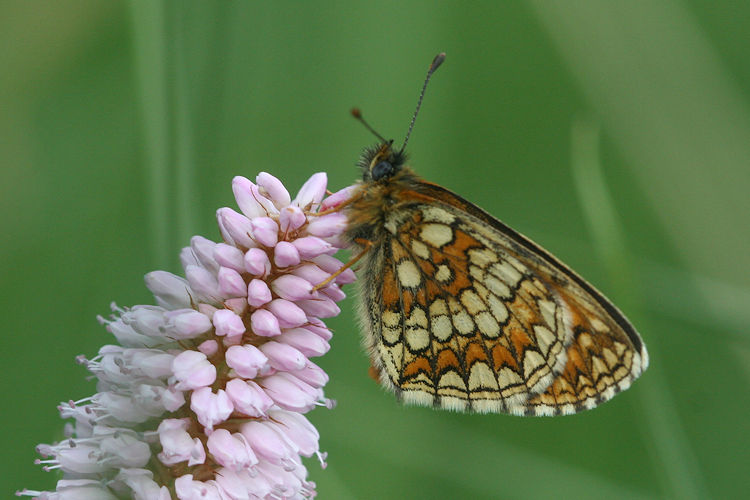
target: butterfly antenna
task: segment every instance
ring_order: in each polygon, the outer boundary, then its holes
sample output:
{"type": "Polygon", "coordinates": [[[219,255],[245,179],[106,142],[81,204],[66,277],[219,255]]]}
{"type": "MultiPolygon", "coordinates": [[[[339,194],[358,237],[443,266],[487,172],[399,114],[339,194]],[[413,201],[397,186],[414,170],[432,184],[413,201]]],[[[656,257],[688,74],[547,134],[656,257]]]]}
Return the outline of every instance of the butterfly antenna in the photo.
{"type": "Polygon", "coordinates": [[[387,141],[364,120],[361,111],[357,108],[352,108],[351,113],[353,117],[359,121],[374,135],[383,143],[387,143],[387,141]]]}
{"type": "Polygon", "coordinates": [[[447,55],[443,52],[436,55],[430,66],[424,83],[422,87],[416,108],[403,144],[399,152],[399,154],[403,153],[410,137],[412,131],[421,106],[427,86],[432,75],[444,61],[447,55]]]}

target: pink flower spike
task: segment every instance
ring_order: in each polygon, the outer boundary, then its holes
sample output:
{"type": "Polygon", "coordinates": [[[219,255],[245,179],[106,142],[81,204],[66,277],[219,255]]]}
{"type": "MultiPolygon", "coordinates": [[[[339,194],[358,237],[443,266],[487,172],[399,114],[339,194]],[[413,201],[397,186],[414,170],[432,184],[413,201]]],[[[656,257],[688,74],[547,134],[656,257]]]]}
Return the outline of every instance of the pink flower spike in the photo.
{"type": "Polygon", "coordinates": [[[265,251],[258,248],[251,248],[245,253],[244,258],[245,267],[248,272],[254,276],[263,277],[269,273],[271,269],[271,263],[265,251]]]}
{"type": "Polygon", "coordinates": [[[328,237],[322,238],[327,242],[333,247],[334,247],[331,251],[327,252],[328,255],[332,255],[336,253],[340,248],[345,248],[349,246],[349,242],[347,238],[340,234],[336,234],[328,237]]]}
{"type": "MultiPolygon", "coordinates": [[[[211,318],[218,309],[212,305],[204,303],[198,303],[197,306],[197,311],[209,318],[211,318]]],[[[169,312],[164,315],[169,314],[169,312]]]]}
{"type": "Polygon", "coordinates": [[[255,241],[268,248],[274,247],[278,241],[278,236],[279,228],[277,223],[271,217],[258,217],[251,220],[250,223],[252,230],[252,236],[255,241]]]}
{"type": "Polygon", "coordinates": [[[294,301],[304,299],[309,299],[317,296],[317,292],[312,291],[313,286],[309,281],[297,276],[289,274],[285,274],[275,279],[271,284],[271,290],[281,298],[294,301]]]}
{"type": "Polygon", "coordinates": [[[278,210],[272,201],[260,190],[258,186],[241,176],[239,183],[243,186],[241,190],[235,192],[236,195],[239,193],[241,197],[236,196],[237,201],[243,212],[247,209],[253,210],[253,215],[245,214],[250,218],[269,216],[277,216],[278,210]]]}
{"type": "Polygon", "coordinates": [[[258,464],[256,467],[260,477],[266,477],[268,481],[275,485],[274,490],[281,493],[289,491],[298,491],[303,489],[302,483],[294,473],[298,469],[304,466],[291,465],[277,466],[265,461],[258,464]]]}
{"type": "Polygon", "coordinates": [[[240,273],[245,272],[244,261],[244,256],[243,252],[234,246],[223,243],[218,243],[214,248],[213,256],[217,263],[222,266],[232,269],[240,273]]]}
{"type": "Polygon", "coordinates": [[[358,187],[353,185],[344,188],[334,193],[326,198],[322,203],[320,209],[321,211],[325,211],[337,206],[349,199],[357,188],[358,187]]]}
{"type": "Polygon", "coordinates": [[[177,355],[172,362],[172,368],[174,376],[177,381],[177,390],[190,390],[210,385],[216,380],[216,367],[207,360],[206,355],[200,352],[188,350],[177,355]]]}
{"type": "Polygon", "coordinates": [[[311,318],[308,325],[307,324],[304,328],[314,333],[323,339],[323,340],[328,341],[332,338],[332,332],[326,326],[322,321],[316,318],[311,318]]]}
{"type": "Polygon", "coordinates": [[[281,408],[292,411],[301,412],[306,412],[312,409],[317,401],[322,398],[322,390],[314,388],[298,379],[284,372],[279,372],[264,379],[261,384],[267,395],[271,397],[281,408]]]}
{"type": "Polygon", "coordinates": [[[298,251],[300,255],[303,259],[310,259],[324,254],[333,248],[331,244],[320,238],[313,236],[306,236],[292,241],[292,243],[298,251]]]}
{"type": "Polygon", "coordinates": [[[283,335],[278,338],[279,342],[292,346],[308,357],[314,357],[321,356],[327,352],[330,348],[329,343],[318,335],[305,328],[294,328],[286,330],[283,335]]]}
{"type": "Polygon", "coordinates": [[[240,209],[246,217],[250,218],[266,216],[267,213],[264,207],[259,201],[257,187],[247,178],[240,176],[235,176],[232,182],[232,188],[235,198],[240,209]]]}
{"type": "Polygon", "coordinates": [[[252,313],[250,320],[253,333],[260,336],[267,337],[279,335],[281,334],[280,326],[280,322],[276,315],[272,312],[264,309],[259,309],[252,313]]]}
{"type": "Polygon", "coordinates": [[[307,225],[307,230],[310,235],[316,236],[321,238],[325,238],[341,234],[346,228],[348,224],[348,220],[345,214],[340,212],[335,212],[319,217],[313,218],[311,222],[307,225]]]}
{"type": "Polygon", "coordinates": [[[158,305],[112,306],[112,316],[97,318],[120,344],[102,347],[94,358],[77,358],[96,379],[98,392],[89,397],[59,405],[60,417],[68,419],[63,442],[38,446],[45,468],[63,473],[53,492],[25,490],[16,494],[48,500],[136,498],[146,500],[217,500],[263,498],[311,499],[317,495],[301,457],[316,454],[325,468],[325,454],[318,451],[318,433],[301,414],[321,405],[332,409],[333,401],[323,396],[328,375],[309,358],[327,353],[332,333],[320,319],[338,312],[336,302],[345,297],[339,285],[353,281],[354,273],[347,269],[320,290],[312,290],[344,265],[332,255],[348,245],[344,212],[336,209],[359,189],[351,186],[325,200],[326,174],[315,174],[306,182],[293,202],[283,184],[271,174],[259,173],[256,184],[243,177],[235,177],[232,187],[240,209],[222,208],[215,213],[223,242],[217,243],[196,235],[180,253],[185,278],[158,270],[145,277],[158,305]],[[321,205],[332,213],[320,215],[321,205]]]}
{"type": "Polygon", "coordinates": [[[252,229],[249,219],[229,208],[225,207],[217,210],[217,218],[220,222],[221,226],[226,230],[232,241],[227,243],[233,243],[246,248],[252,248],[257,246],[250,236],[252,229]]]}
{"type": "MultiPolygon", "coordinates": [[[[290,446],[290,441],[284,439],[282,431],[276,426],[267,421],[251,421],[241,425],[240,431],[250,445],[255,451],[259,457],[277,465],[287,464],[293,461],[297,451],[290,446]]],[[[273,413],[279,413],[277,410],[273,413]]]]}
{"type": "Polygon", "coordinates": [[[254,279],[248,284],[247,301],[251,307],[259,307],[271,301],[272,297],[271,291],[265,281],[258,279],[254,279]]]}
{"type": "Polygon", "coordinates": [[[175,491],[178,499],[183,500],[223,500],[227,497],[221,493],[216,485],[209,482],[195,481],[192,474],[186,474],[175,479],[175,491]]]}
{"type": "Polygon", "coordinates": [[[258,460],[242,434],[232,434],[225,429],[217,429],[208,436],[207,445],[208,451],[219,464],[234,471],[238,471],[243,469],[247,469],[258,463],[258,460]]]}
{"type": "Polygon", "coordinates": [[[193,254],[199,265],[213,272],[218,271],[218,266],[213,256],[215,245],[217,244],[201,236],[192,236],[189,249],[193,254]]]}
{"type": "Polygon", "coordinates": [[[240,379],[231,379],[226,386],[226,392],[233,404],[235,410],[247,416],[256,418],[265,417],[268,409],[272,407],[274,402],[265,392],[262,388],[252,381],[244,381],[240,379]]]}
{"type": "Polygon", "coordinates": [[[215,355],[218,351],[218,342],[215,340],[206,340],[198,346],[198,350],[204,354],[208,357],[215,355]]]}
{"type": "Polygon", "coordinates": [[[218,275],[218,282],[219,290],[223,297],[231,298],[246,297],[247,290],[245,282],[241,275],[236,270],[222,266],[219,268],[218,275]]]}
{"type": "Polygon", "coordinates": [[[265,306],[278,320],[278,324],[283,328],[292,328],[300,326],[307,322],[307,317],[304,311],[294,303],[284,299],[275,299],[265,306]]]}
{"type": "Polygon", "coordinates": [[[284,268],[298,265],[301,260],[299,252],[293,244],[287,241],[279,241],[274,248],[274,262],[278,268],[284,268]]]}
{"type": "Polygon", "coordinates": [[[287,206],[292,202],[289,194],[281,181],[269,173],[261,172],[256,178],[257,184],[260,189],[262,194],[267,194],[267,197],[271,199],[276,207],[280,209],[287,206]]]}
{"type": "MultiPolygon", "coordinates": [[[[217,472],[215,481],[222,494],[221,500],[246,499],[264,499],[283,498],[272,494],[274,490],[273,486],[266,478],[259,475],[256,467],[248,470],[234,471],[228,468],[222,468],[218,474],[217,472]]],[[[203,497],[193,499],[196,500],[203,500],[203,497]]]]}
{"type": "Polygon", "coordinates": [[[208,431],[212,431],[214,426],[223,422],[227,419],[234,409],[232,403],[224,390],[220,389],[217,393],[213,393],[210,387],[203,387],[194,391],[191,396],[191,403],[190,407],[195,413],[198,420],[208,431]]]}
{"type": "Polygon", "coordinates": [[[170,319],[170,322],[177,339],[187,339],[194,338],[208,331],[211,327],[211,320],[205,315],[197,311],[186,309],[171,311],[164,316],[170,319]]]}
{"type": "Polygon", "coordinates": [[[338,286],[334,284],[326,287],[320,291],[321,293],[330,299],[336,302],[343,300],[346,296],[346,295],[338,286]]]}
{"type": "Polygon", "coordinates": [[[196,265],[188,265],[185,269],[186,276],[191,289],[197,294],[211,303],[218,302],[221,295],[215,275],[204,268],[196,265]]]}
{"type": "Polygon", "coordinates": [[[296,377],[315,388],[321,388],[326,385],[329,380],[328,374],[318,366],[312,362],[308,361],[304,367],[291,373],[296,377]]]}
{"type": "Polygon", "coordinates": [[[311,263],[304,264],[290,271],[292,275],[302,278],[312,284],[318,284],[330,277],[330,274],[326,272],[316,265],[311,263]]]}
{"type": "Polygon", "coordinates": [[[62,479],[57,482],[55,492],[42,492],[25,489],[19,492],[16,492],[16,496],[31,496],[39,500],[118,500],[118,497],[114,495],[108,487],[99,480],[79,479],[62,479]]]}
{"type": "Polygon", "coordinates": [[[327,182],[327,176],[324,172],[314,174],[314,175],[303,185],[293,203],[304,210],[308,209],[313,205],[320,203],[325,194],[327,182]]]}
{"type": "MultiPolygon", "coordinates": [[[[150,470],[135,468],[129,468],[127,469],[121,469],[114,479],[114,484],[123,483],[129,487],[133,492],[133,497],[137,499],[167,500],[171,500],[171,496],[169,490],[166,486],[161,486],[153,479],[154,475],[150,470]]],[[[85,500],[86,496],[77,496],[76,499],[85,500]]]]}
{"type": "Polygon", "coordinates": [[[307,218],[302,209],[295,205],[289,205],[281,210],[279,217],[279,223],[281,231],[285,234],[292,231],[295,231],[301,227],[307,222],[307,218]]]}
{"type": "Polygon", "coordinates": [[[277,428],[283,429],[283,434],[298,447],[299,453],[305,456],[311,456],[319,451],[318,442],[320,436],[318,432],[312,424],[301,414],[283,411],[275,410],[270,413],[273,419],[278,422],[277,428]]]}
{"type": "Polygon", "coordinates": [[[311,316],[315,316],[321,318],[327,318],[336,316],[340,313],[340,309],[334,301],[328,298],[317,298],[319,299],[305,300],[299,300],[295,302],[305,313],[311,316]]]}
{"type": "Polygon", "coordinates": [[[193,439],[187,431],[189,425],[190,419],[185,418],[181,419],[166,419],[162,421],[158,428],[159,441],[162,447],[162,452],[157,456],[164,465],[173,465],[181,462],[188,461],[190,466],[204,463],[206,457],[203,445],[197,437],[193,439]]]}
{"type": "Polygon", "coordinates": [[[247,298],[235,298],[233,299],[228,299],[224,301],[224,306],[236,314],[241,316],[245,313],[248,307],[247,298]]]}
{"type": "Polygon", "coordinates": [[[227,336],[231,337],[240,336],[245,333],[246,329],[241,317],[240,317],[233,312],[227,309],[217,310],[212,319],[216,332],[216,336],[227,336]]]}
{"type": "Polygon", "coordinates": [[[280,371],[289,371],[300,370],[304,368],[308,362],[307,358],[297,349],[289,345],[273,341],[269,341],[259,346],[260,351],[267,357],[272,367],[280,371]]]}
{"type": "Polygon", "coordinates": [[[268,358],[256,347],[250,344],[230,346],[226,352],[226,359],[227,365],[231,368],[241,377],[251,379],[257,377],[261,370],[268,362],[268,358]]]}
{"type": "Polygon", "coordinates": [[[149,445],[142,441],[134,433],[120,432],[103,438],[99,444],[100,451],[104,453],[110,463],[118,466],[130,468],[139,468],[145,466],[149,461],[151,454],[149,445]]]}
{"type": "Polygon", "coordinates": [[[155,297],[159,305],[167,309],[181,308],[190,306],[190,287],[187,280],[165,271],[154,271],[145,275],[145,284],[155,297]]]}
{"type": "MultiPolygon", "coordinates": [[[[118,352],[114,350],[106,352],[117,346],[104,346],[99,352],[100,365],[98,369],[103,369],[100,373],[102,379],[109,379],[106,369],[111,369],[119,384],[125,380],[116,376],[118,375],[124,376],[131,375],[164,379],[172,375],[171,365],[174,355],[155,349],[125,349],[118,352]]],[[[92,360],[87,367],[91,372],[97,372],[92,360]]]]}
{"type": "MultiPolygon", "coordinates": [[[[312,261],[322,269],[327,272],[332,274],[340,269],[344,264],[334,257],[332,256],[323,254],[313,258],[312,261]]],[[[350,267],[342,272],[336,277],[335,282],[341,285],[352,283],[356,280],[356,276],[354,272],[350,267]]]]}

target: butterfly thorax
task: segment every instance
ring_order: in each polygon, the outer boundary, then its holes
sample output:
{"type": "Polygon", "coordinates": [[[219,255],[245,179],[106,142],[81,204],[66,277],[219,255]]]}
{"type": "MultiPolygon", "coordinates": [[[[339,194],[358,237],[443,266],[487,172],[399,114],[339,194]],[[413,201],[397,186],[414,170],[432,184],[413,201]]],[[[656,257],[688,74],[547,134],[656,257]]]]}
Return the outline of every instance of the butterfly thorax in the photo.
{"type": "Polygon", "coordinates": [[[400,152],[394,152],[388,143],[366,150],[359,163],[363,171],[363,178],[346,209],[349,225],[346,235],[352,243],[357,239],[363,239],[374,242],[381,240],[385,232],[395,233],[399,222],[399,215],[408,204],[414,202],[414,195],[422,181],[409,166],[404,165],[405,155],[400,152]]]}

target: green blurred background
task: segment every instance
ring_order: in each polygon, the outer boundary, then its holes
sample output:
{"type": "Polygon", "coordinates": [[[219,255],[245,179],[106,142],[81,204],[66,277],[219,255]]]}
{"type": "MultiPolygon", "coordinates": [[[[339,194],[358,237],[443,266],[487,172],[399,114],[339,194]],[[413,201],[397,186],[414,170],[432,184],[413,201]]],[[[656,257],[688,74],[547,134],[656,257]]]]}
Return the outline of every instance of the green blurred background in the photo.
{"type": "Polygon", "coordinates": [[[634,321],[650,348],[651,367],[632,389],[594,411],[566,418],[525,419],[500,415],[464,415],[400,406],[369,379],[350,297],[330,324],[336,331],[331,352],[320,361],[332,377],[326,393],[340,402],[334,411],[318,409],[311,416],[330,455],[327,471],[309,464],[321,498],[740,498],[750,490],[750,335],[750,5],[732,1],[680,0],[624,2],[363,2],[287,3],[119,1],[17,1],[0,2],[0,228],[1,316],[4,322],[2,357],[3,443],[0,497],[22,487],[51,488],[56,478],[33,465],[35,443],[60,439],[62,424],[54,407],[60,401],[85,397],[94,391],[73,356],[93,353],[112,338],[94,320],[114,300],[123,306],[151,302],[141,276],[158,267],[178,272],[177,253],[193,233],[219,239],[213,211],[232,202],[230,178],[269,170],[294,190],[314,171],[327,171],[332,190],[353,182],[358,153],[374,139],[347,114],[350,106],[360,106],[375,128],[399,142],[405,133],[427,65],[439,50],[449,58],[435,76],[410,144],[412,164],[425,178],[456,191],[544,245],[607,293],[634,321]]]}

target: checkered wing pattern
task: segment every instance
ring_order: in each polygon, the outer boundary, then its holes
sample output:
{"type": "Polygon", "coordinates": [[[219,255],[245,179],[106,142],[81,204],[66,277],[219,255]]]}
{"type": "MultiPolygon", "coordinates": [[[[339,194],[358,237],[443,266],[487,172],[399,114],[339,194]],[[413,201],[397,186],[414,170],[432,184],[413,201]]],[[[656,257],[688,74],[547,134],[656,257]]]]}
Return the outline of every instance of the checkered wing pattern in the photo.
{"type": "Polygon", "coordinates": [[[368,334],[366,340],[381,382],[406,402],[463,411],[500,412],[521,415],[549,415],[568,414],[593,407],[626,388],[648,366],[647,352],[637,333],[618,310],[594,288],[537,245],[464,200],[436,186],[433,200],[404,205],[390,213],[384,227],[391,228],[371,251],[362,283],[363,316],[368,334]]]}

